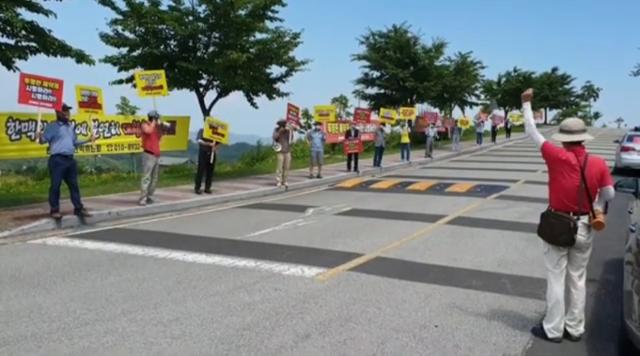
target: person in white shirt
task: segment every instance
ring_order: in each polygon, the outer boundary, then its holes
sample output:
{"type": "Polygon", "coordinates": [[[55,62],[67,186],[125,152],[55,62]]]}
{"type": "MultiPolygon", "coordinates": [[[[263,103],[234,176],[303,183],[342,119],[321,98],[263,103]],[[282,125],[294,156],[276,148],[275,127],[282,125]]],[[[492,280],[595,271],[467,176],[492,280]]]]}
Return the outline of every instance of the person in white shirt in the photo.
{"type": "Polygon", "coordinates": [[[433,152],[434,140],[438,138],[437,130],[435,126],[435,124],[431,123],[425,130],[426,141],[425,150],[425,157],[432,158],[433,158],[433,152]]]}

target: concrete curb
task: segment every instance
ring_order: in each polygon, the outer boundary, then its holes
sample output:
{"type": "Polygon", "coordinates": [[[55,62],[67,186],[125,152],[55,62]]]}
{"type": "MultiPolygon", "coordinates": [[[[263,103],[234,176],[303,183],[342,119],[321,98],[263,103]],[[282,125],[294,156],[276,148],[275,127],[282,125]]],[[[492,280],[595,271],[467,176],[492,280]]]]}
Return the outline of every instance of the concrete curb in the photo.
{"type": "MultiPolygon", "coordinates": [[[[156,214],[172,212],[225,203],[232,201],[240,201],[276,195],[285,191],[281,188],[269,187],[254,190],[208,197],[196,197],[192,199],[176,202],[158,203],[143,207],[137,206],[92,212],[93,216],[85,221],[73,216],[66,216],[58,222],[49,218],[44,218],[26,225],[10,230],[0,232],[0,239],[13,238],[28,234],[40,233],[62,229],[69,229],[80,226],[84,226],[123,219],[142,217],[156,214]]],[[[494,145],[487,145],[464,149],[459,152],[452,152],[433,159],[427,159],[423,158],[410,162],[397,163],[377,169],[372,168],[361,171],[359,175],[355,173],[346,173],[331,177],[315,180],[306,181],[289,185],[288,191],[294,191],[338,183],[344,179],[369,176],[373,177],[382,175],[386,173],[406,168],[423,166],[461,156],[485,151],[524,140],[527,136],[517,138],[494,145]]]]}

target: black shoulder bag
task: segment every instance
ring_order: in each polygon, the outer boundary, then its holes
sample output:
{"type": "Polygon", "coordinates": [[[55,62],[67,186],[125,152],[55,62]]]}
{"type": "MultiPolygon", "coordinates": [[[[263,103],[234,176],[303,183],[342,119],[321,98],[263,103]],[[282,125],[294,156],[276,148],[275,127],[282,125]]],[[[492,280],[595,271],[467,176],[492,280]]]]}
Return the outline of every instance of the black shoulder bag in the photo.
{"type": "MultiPolygon", "coordinates": [[[[575,245],[578,228],[578,222],[577,218],[566,213],[555,211],[549,208],[541,214],[537,232],[538,236],[551,245],[562,247],[571,247],[575,245]]],[[[588,200],[591,215],[594,215],[593,211],[591,195],[588,188],[585,173],[588,160],[588,153],[581,167],[576,155],[576,157],[581,173],[581,182],[580,189],[585,189],[588,200]]],[[[582,199],[580,199],[578,207],[580,208],[582,199]]]]}

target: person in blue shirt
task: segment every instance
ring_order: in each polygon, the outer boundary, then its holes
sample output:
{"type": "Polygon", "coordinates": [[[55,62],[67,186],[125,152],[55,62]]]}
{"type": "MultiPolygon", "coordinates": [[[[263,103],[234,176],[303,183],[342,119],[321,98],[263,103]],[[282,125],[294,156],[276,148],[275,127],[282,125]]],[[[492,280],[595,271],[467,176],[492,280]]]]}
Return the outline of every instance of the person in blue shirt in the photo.
{"type": "Polygon", "coordinates": [[[314,122],[314,128],[308,132],[306,137],[307,141],[311,147],[311,158],[309,174],[310,179],[314,178],[313,171],[314,166],[317,166],[317,173],[316,178],[322,178],[322,174],[321,174],[323,162],[324,150],[324,146],[326,141],[326,137],[325,133],[321,129],[321,122],[314,122]]]}
{"type": "Polygon", "coordinates": [[[49,154],[48,167],[51,178],[51,183],[49,193],[50,214],[52,218],[57,219],[62,218],[59,205],[60,193],[60,187],[63,180],[69,188],[72,203],[74,207],[74,214],[82,218],[92,216],[83,206],[80,195],[77,176],[78,176],[77,163],[74,158],[75,149],[79,146],[94,141],[93,131],[90,140],[79,141],[77,137],[74,126],[70,122],[70,106],[63,104],[61,110],[56,112],[56,121],[47,124],[45,128],[44,133],[38,132],[38,141],[42,144],[49,144],[49,154]]]}

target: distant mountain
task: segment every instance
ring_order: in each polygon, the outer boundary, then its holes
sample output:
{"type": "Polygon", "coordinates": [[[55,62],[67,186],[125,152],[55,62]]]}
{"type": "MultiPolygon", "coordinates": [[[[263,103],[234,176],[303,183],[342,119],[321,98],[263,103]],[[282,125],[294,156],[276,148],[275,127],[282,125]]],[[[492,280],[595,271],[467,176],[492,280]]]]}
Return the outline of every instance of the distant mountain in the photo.
{"type": "MultiPolygon", "coordinates": [[[[247,134],[236,134],[232,132],[230,136],[230,144],[242,143],[246,143],[251,145],[255,145],[258,140],[260,140],[264,143],[270,144],[271,139],[268,137],[261,137],[257,135],[247,134]]],[[[189,135],[191,140],[195,141],[197,135],[197,131],[191,131],[189,135]]]]}

